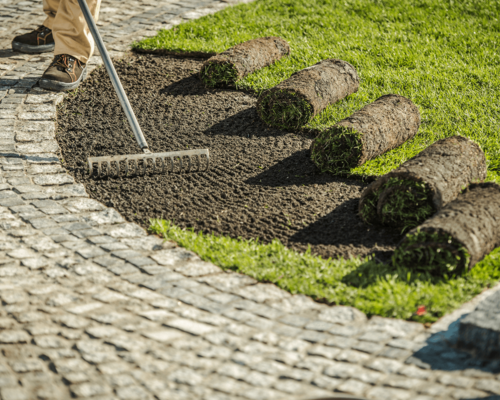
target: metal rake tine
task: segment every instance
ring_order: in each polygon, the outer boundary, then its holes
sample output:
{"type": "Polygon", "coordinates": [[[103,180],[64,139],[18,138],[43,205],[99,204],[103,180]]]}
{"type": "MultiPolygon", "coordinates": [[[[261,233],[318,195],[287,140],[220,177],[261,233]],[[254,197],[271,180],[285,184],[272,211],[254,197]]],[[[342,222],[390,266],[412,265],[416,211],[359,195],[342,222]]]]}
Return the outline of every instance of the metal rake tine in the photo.
{"type": "Polygon", "coordinates": [[[108,178],[110,175],[111,177],[111,165],[110,161],[106,161],[106,170],[108,178]]]}
{"type": "Polygon", "coordinates": [[[190,172],[191,172],[192,165],[191,156],[187,156],[188,158],[188,167],[187,171],[190,172]]]}
{"type": "Polygon", "coordinates": [[[128,176],[129,170],[129,164],[128,160],[125,160],[125,175],[128,176]]]}
{"type": "Polygon", "coordinates": [[[90,162],[89,160],[89,173],[91,177],[93,174],[93,162],[90,162]]]}
{"type": "Polygon", "coordinates": [[[156,157],[154,157],[152,158],[153,166],[153,173],[157,172],[156,171],[156,157]]]}
{"type": "Polygon", "coordinates": [[[168,158],[170,162],[170,168],[171,166],[170,172],[173,173],[174,171],[174,164],[173,157],[168,157],[168,158]]]}
{"type": "Polygon", "coordinates": [[[160,158],[162,166],[162,173],[165,173],[165,158],[160,158]]]}
{"type": "Polygon", "coordinates": [[[139,167],[138,165],[138,161],[136,159],[134,160],[135,170],[134,172],[137,176],[138,174],[139,167]]]}
{"type": "Polygon", "coordinates": [[[98,162],[98,177],[101,177],[102,173],[101,166],[101,162],[98,162]]]}
{"type": "Polygon", "coordinates": [[[182,172],[183,168],[183,163],[182,158],[183,157],[179,156],[180,165],[180,169],[179,172],[182,173],[183,171],[182,172]]]}
{"type": "Polygon", "coordinates": [[[116,177],[119,177],[120,173],[120,165],[119,161],[116,161],[116,169],[117,167],[116,177]]]}

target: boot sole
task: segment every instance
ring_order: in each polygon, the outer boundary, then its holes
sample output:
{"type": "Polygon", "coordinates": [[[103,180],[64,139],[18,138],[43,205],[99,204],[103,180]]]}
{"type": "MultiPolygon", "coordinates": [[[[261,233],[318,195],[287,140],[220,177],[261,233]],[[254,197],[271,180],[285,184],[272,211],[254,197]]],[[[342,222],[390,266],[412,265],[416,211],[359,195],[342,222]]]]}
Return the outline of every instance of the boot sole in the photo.
{"type": "Polygon", "coordinates": [[[87,68],[85,68],[82,73],[81,77],[77,81],[70,83],[59,82],[54,80],[44,79],[40,79],[39,84],[40,87],[46,89],[56,91],[67,91],[72,90],[78,87],[81,82],[86,78],[87,72],[87,68]]]}
{"type": "Polygon", "coordinates": [[[43,45],[31,45],[23,43],[13,41],[12,44],[12,49],[15,51],[25,53],[29,53],[33,54],[49,52],[53,51],[55,47],[55,43],[43,45]]]}

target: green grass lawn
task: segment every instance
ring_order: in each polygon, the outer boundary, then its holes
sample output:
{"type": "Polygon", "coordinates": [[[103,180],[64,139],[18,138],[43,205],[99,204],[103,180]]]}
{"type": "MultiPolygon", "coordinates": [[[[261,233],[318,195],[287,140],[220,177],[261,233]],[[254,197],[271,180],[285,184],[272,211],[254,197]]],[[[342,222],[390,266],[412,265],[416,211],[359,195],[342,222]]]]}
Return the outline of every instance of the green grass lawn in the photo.
{"type": "Polygon", "coordinates": [[[288,40],[293,51],[290,56],[269,67],[252,74],[240,82],[240,87],[258,92],[274,86],[295,72],[326,58],[340,58],[354,65],[361,79],[359,91],[329,108],[314,119],[310,125],[317,128],[330,126],[384,94],[395,93],[408,97],[420,108],[422,123],[416,138],[402,146],[351,171],[357,174],[379,175],[388,172],[438,139],[458,134],[471,138],[481,145],[489,161],[489,180],[500,181],[500,66],[500,3],[496,0],[387,0],[383,1],[365,0],[332,1],[328,0],[257,0],[252,3],[228,8],[220,12],[179,26],[173,29],[160,31],[157,36],[144,40],[134,46],[144,49],[220,52],[238,43],[258,37],[276,35],[288,40]]]}
{"type": "MultiPolygon", "coordinates": [[[[145,50],[162,49],[188,51],[220,52],[236,44],[253,38],[275,35],[288,40],[293,51],[290,56],[243,79],[239,84],[240,88],[260,92],[277,84],[295,72],[326,58],[340,58],[354,65],[361,79],[359,91],[327,109],[310,123],[311,129],[330,126],[383,95],[393,93],[408,97],[418,106],[422,119],[419,132],[413,140],[351,171],[358,175],[380,175],[390,171],[440,138],[458,134],[471,138],[481,145],[488,160],[488,180],[500,182],[500,3],[496,0],[384,0],[347,0],[343,1],[313,0],[257,0],[250,4],[237,6],[160,33],[134,45],[145,50]]],[[[307,254],[300,254],[286,248],[278,242],[266,244],[232,238],[209,236],[178,228],[166,222],[152,221],[151,229],[198,253],[203,258],[223,267],[244,273],[263,281],[270,281],[287,290],[340,304],[352,305],[367,313],[423,321],[433,321],[471,298],[482,290],[500,279],[499,248],[492,253],[469,273],[459,277],[434,278],[412,274],[408,269],[393,270],[372,260],[326,260],[307,254]],[[414,314],[419,305],[426,305],[427,314],[419,317],[414,314]]]]}

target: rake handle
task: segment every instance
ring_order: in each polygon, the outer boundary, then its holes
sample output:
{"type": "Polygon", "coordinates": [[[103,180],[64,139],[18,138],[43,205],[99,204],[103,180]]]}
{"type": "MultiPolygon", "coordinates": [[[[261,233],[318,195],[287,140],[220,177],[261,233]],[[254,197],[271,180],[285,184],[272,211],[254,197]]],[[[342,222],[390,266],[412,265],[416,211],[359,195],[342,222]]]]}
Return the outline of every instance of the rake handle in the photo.
{"type": "Polygon", "coordinates": [[[145,153],[149,153],[148,145],[136,118],[132,108],[125,93],[109,55],[88,7],[85,0],[78,0],[79,5],[102,58],[106,69],[119,100],[128,120],[130,126],[135,136],[137,142],[141,148],[145,153]]]}

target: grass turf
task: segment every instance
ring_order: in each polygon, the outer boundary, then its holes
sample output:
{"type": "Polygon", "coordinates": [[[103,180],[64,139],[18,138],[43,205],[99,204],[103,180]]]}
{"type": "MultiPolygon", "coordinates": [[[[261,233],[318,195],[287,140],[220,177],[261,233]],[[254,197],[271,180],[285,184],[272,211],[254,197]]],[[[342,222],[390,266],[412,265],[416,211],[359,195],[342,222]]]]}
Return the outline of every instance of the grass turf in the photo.
{"type": "Polygon", "coordinates": [[[348,0],[340,2],[329,0],[257,0],[252,3],[228,8],[219,12],[159,33],[134,45],[139,48],[191,51],[221,52],[238,43],[262,36],[280,36],[290,43],[292,51],[290,56],[241,80],[237,86],[259,92],[274,86],[295,72],[327,58],[340,58],[354,65],[361,79],[359,91],[329,108],[313,119],[309,126],[321,129],[332,125],[385,94],[396,93],[409,98],[418,106],[422,117],[422,124],[416,137],[403,145],[352,170],[353,174],[380,175],[388,172],[439,139],[458,134],[474,139],[484,150],[489,163],[488,180],[500,181],[500,132],[497,128],[500,115],[500,2],[493,0],[468,0],[452,1],[430,0],[348,0]]]}
{"type": "Polygon", "coordinates": [[[259,243],[258,240],[245,240],[199,233],[179,228],[167,220],[151,220],[151,231],[168,239],[176,241],[179,245],[195,252],[204,260],[212,262],[224,269],[236,271],[250,276],[260,281],[271,282],[292,293],[301,293],[329,303],[354,306],[369,315],[378,315],[422,322],[433,322],[446,313],[456,308],[499,280],[500,276],[500,248],[495,250],[469,272],[455,276],[450,273],[439,276],[432,275],[429,271],[418,272],[388,264],[382,264],[372,259],[323,259],[308,252],[300,254],[283,246],[278,240],[268,244],[259,243]],[[417,307],[424,305],[427,311],[425,315],[416,315],[417,307]]]}
{"type": "Polygon", "coordinates": [[[452,235],[442,232],[425,232],[418,230],[416,233],[407,235],[405,241],[395,251],[391,260],[395,266],[411,266],[413,270],[428,272],[432,274],[442,276],[446,274],[462,274],[464,270],[468,267],[470,260],[470,256],[466,248],[460,243],[453,239],[452,235]]]}
{"type": "Polygon", "coordinates": [[[281,91],[276,90],[263,95],[258,104],[259,114],[263,121],[271,126],[284,129],[297,129],[305,125],[311,119],[313,112],[312,106],[304,99],[292,92],[283,90],[281,91]]]}
{"type": "Polygon", "coordinates": [[[212,88],[229,85],[233,85],[237,82],[238,78],[238,73],[236,69],[233,64],[226,62],[228,63],[210,63],[203,68],[200,72],[200,77],[206,87],[212,88]]]}
{"type": "Polygon", "coordinates": [[[424,183],[406,179],[392,177],[383,186],[373,193],[367,198],[361,211],[363,219],[368,223],[374,223],[379,219],[381,223],[402,229],[403,232],[416,227],[435,213],[430,198],[431,194],[424,183]],[[382,208],[382,218],[377,217],[377,209],[379,197],[386,190],[384,189],[395,188],[394,192],[387,198],[382,208]]]}
{"type": "Polygon", "coordinates": [[[362,142],[362,134],[344,127],[334,127],[321,131],[314,140],[311,147],[311,159],[322,173],[327,172],[334,174],[349,174],[352,168],[358,164],[362,154],[363,143],[362,142]]]}
{"type": "MultiPolygon", "coordinates": [[[[327,58],[340,58],[354,65],[361,79],[358,92],[328,108],[309,123],[308,128],[325,129],[385,94],[396,93],[409,98],[418,106],[423,121],[415,138],[400,147],[349,171],[357,175],[381,175],[390,171],[440,138],[460,134],[476,141],[484,149],[488,162],[488,180],[500,181],[500,132],[497,128],[500,114],[500,3],[494,0],[471,0],[451,1],[429,0],[347,0],[339,3],[329,0],[257,0],[252,3],[228,8],[222,11],[159,33],[134,45],[145,50],[162,49],[185,51],[221,52],[234,45],[257,37],[281,36],[291,44],[292,54],[271,66],[248,76],[237,83],[237,87],[259,93],[288,78],[293,73],[327,58]]],[[[432,321],[461,304],[500,279],[500,248],[494,251],[471,271],[461,276],[436,278],[425,272],[417,274],[401,267],[397,268],[366,259],[324,260],[309,254],[299,254],[286,248],[276,241],[269,244],[200,234],[182,230],[165,222],[153,221],[151,229],[198,253],[201,257],[218,265],[244,273],[263,281],[270,281],[287,290],[340,304],[352,305],[369,314],[423,321],[432,321]],[[419,305],[426,305],[427,314],[419,317],[414,313],[419,305]]]]}

